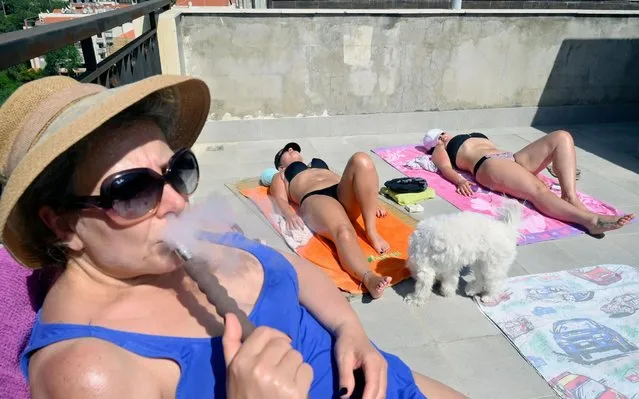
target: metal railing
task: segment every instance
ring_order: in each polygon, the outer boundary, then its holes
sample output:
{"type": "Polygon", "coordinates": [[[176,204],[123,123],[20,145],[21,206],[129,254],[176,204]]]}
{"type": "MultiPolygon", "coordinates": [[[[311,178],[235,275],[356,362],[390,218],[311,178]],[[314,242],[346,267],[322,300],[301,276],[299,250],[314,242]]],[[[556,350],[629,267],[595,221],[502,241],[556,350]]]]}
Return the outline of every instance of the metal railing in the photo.
{"type": "Polygon", "coordinates": [[[0,70],[23,63],[57,49],[80,42],[86,70],[78,79],[84,82],[98,83],[109,88],[133,82],[162,72],[161,68],[157,38],[157,19],[160,12],[170,9],[170,0],[149,0],[128,7],[62,22],[21,30],[0,35],[0,70]],[[98,63],[95,54],[92,37],[106,31],[132,21],[141,17],[148,17],[148,25],[141,35],[98,63]]]}

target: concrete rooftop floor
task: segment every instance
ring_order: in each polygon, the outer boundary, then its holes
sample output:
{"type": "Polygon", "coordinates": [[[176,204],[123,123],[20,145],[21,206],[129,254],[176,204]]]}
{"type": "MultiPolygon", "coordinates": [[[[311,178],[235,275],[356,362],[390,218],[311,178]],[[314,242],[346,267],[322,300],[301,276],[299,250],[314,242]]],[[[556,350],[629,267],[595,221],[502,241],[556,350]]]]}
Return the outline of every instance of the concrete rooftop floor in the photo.
{"type": "MultiPolygon", "coordinates": [[[[358,298],[351,302],[372,340],[382,349],[398,355],[413,369],[449,384],[474,399],[528,399],[555,398],[555,393],[479,310],[471,299],[460,296],[445,298],[435,295],[421,308],[409,307],[402,302],[402,296],[412,290],[412,281],[407,281],[387,290],[383,298],[372,302],[358,298]]],[[[578,167],[583,171],[577,189],[595,196],[627,212],[639,213],[639,123],[563,126],[574,134],[577,150],[578,167]]],[[[198,142],[194,147],[201,163],[202,179],[195,200],[214,194],[221,195],[232,207],[239,224],[250,236],[261,238],[273,247],[289,250],[284,242],[259,215],[258,211],[247,201],[239,198],[224,185],[244,178],[255,177],[272,164],[273,154],[288,141],[286,139],[257,141],[214,143],[198,142]]],[[[585,235],[519,247],[518,257],[510,272],[510,276],[550,272],[603,263],[618,263],[639,267],[639,223],[635,223],[598,240],[585,235]]],[[[342,171],[351,154],[357,151],[367,152],[379,146],[419,143],[423,133],[406,134],[329,137],[302,137],[298,139],[306,158],[321,156],[335,171],[342,171]]],[[[514,127],[494,129],[480,129],[505,150],[516,151],[555,128],[514,127]]],[[[436,198],[423,203],[425,210],[419,218],[458,210],[443,199],[436,198]]],[[[370,153],[377,167],[381,185],[385,181],[402,175],[375,155],[370,153]]]]}

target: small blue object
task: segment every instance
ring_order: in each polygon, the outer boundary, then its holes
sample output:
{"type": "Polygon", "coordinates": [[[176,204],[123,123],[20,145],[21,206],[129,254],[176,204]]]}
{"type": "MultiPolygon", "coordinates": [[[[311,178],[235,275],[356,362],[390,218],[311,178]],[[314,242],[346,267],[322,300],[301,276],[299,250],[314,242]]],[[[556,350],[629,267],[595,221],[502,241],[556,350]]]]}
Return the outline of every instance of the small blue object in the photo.
{"type": "Polygon", "coordinates": [[[544,316],[542,315],[552,314],[556,313],[556,310],[554,308],[550,307],[535,307],[533,311],[534,314],[539,317],[544,316]]]}
{"type": "Polygon", "coordinates": [[[279,172],[277,169],[273,168],[269,168],[265,170],[261,173],[260,179],[260,183],[265,186],[270,186],[273,178],[275,174],[279,172]]]}
{"type": "Polygon", "coordinates": [[[547,364],[542,358],[534,356],[530,356],[526,358],[528,359],[528,360],[534,367],[539,368],[544,366],[547,364]]]}

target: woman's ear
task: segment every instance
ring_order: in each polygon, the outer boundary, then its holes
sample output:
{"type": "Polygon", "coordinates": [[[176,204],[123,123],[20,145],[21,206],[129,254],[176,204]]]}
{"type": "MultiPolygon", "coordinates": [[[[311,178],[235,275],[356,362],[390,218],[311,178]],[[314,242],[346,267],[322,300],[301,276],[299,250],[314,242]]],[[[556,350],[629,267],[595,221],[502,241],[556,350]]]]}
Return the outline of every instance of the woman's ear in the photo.
{"type": "Polygon", "coordinates": [[[43,222],[55,235],[58,239],[66,244],[71,250],[78,251],[82,249],[83,245],[76,233],[73,227],[73,219],[70,215],[60,214],[55,211],[49,206],[43,206],[38,210],[38,215],[43,222]]]}

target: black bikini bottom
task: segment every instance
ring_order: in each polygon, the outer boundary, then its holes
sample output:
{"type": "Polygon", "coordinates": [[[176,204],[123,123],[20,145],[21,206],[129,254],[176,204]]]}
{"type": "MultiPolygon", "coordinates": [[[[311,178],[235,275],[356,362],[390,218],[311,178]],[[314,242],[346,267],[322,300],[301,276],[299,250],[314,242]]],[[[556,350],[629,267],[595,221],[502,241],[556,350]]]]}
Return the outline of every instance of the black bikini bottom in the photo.
{"type": "Polygon", "coordinates": [[[481,165],[487,160],[492,158],[507,159],[514,161],[515,161],[513,152],[503,152],[501,153],[489,154],[489,155],[481,157],[477,162],[474,167],[473,170],[473,176],[477,176],[476,175],[481,165]]]}
{"type": "Polygon", "coordinates": [[[331,186],[318,190],[313,191],[309,193],[308,193],[301,199],[300,204],[301,205],[304,200],[311,196],[316,195],[323,195],[331,197],[339,201],[337,193],[338,185],[339,184],[334,184],[336,185],[331,186]]]}

